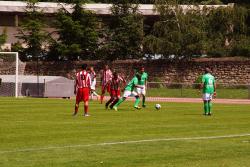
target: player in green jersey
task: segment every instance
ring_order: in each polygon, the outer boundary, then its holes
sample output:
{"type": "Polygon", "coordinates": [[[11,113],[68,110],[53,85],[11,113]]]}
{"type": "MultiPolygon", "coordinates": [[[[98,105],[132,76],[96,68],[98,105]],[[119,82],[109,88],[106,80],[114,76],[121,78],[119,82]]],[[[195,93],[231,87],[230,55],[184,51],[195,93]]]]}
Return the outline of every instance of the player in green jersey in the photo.
{"type": "Polygon", "coordinates": [[[201,87],[203,95],[204,109],[204,115],[211,115],[212,111],[212,101],[211,103],[213,96],[217,95],[216,94],[216,87],[215,78],[212,74],[211,76],[211,72],[209,68],[207,68],[205,69],[205,73],[206,74],[202,75],[202,80],[201,87]]]}
{"type": "Polygon", "coordinates": [[[143,66],[140,70],[141,76],[141,80],[139,81],[139,85],[140,85],[143,87],[141,88],[138,87],[137,89],[137,93],[142,96],[142,107],[146,107],[145,102],[146,97],[146,93],[147,85],[148,75],[145,71],[144,67],[143,66]]]}
{"type": "Polygon", "coordinates": [[[136,73],[136,74],[130,82],[126,85],[123,96],[113,107],[113,109],[117,111],[117,107],[124,101],[125,101],[127,97],[132,96],[133,96],[137,99],[136,100],[134,104],[134,108],[139,109],[141,108],[137,105],[139,105],[140,99],[138,93],[135,91],[133,90],[138,87],[142,88],[140,87],[142,86],[138,85],[138,84],[141,78],[141,74],[140,73],[136,73]]]}

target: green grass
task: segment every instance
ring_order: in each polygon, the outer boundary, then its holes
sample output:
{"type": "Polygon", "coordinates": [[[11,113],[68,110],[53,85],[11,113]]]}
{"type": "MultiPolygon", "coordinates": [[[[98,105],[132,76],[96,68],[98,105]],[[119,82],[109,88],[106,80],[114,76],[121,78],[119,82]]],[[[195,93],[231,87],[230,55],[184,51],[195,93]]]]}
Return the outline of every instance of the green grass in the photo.
{"type": "MultiPolygon", "coordinates": [[[[147,91],[147,96],[150,97],[181,97],[194,98],[198,98],[202,97],[201,92],[199,89],[183,88],[184,89],[178,88],[180,89],[174,88],[149,88],[147,91]]],[[[230,88],[224,89],[226,88],[218,88],[217,91],[217,98],[237,99],[249,99],[250,97],[250,90],[241,88],[237,89],[230,88]]],[[[101,92],[100,89],[97,89],[98,94],[99,93],[101,92]]],[[[106,95],[108,95],[107,92],[106,95]]]]}
{"type": "MultiPolygon", "coordinates": [[[[173,141],[164,141],[109,145],[100,145],[84,146],[82,145],[110,142],[174,138],[210,136],[218,136],[236,134],[243,134],[250,133],[250,105],[236,105],[214,104],[214,115],[210,117],[206,117],[202,115],[202,104],[182,103],[161,103],[162,109],[158,111],[154,109],[154,103],[148,103],[147,108],[140,111],[133,110],[131,102],[125,102],[119,106],[119,111],[104,110],[104,106],[94,102],[90,102],[90,111],[91,117],[83,117],[80,112],[76,118],[71,116],[74,105],[74,100],[50,99],[34,99],[30,98],[24,99],[0,98],[0,166],[3,167],[188,167],[248,167],[250,163],[250,136],[232,138],[197,140],[173,141]],[[34,149],[29,151],[21,151],[19,150],[34,149]]],[[[80,111],[83,109],[81,104],[80,111]]]]}
{"type": "MultiPolygon", "coordinates": [[[[152,88],[147,91],[147,96],[151,96],[154,97],[158,96],[163,97],[183,97],[196,98],[201,97],[201,94],[199,90],[197,89],[186,88],[184,89],[176,89],[158,88],[152,88]]],[[[249,97],[249,93],[248,89],[225,89],[219,88],[221,89],[217,89],[217,97],[220,98],[241,99],[248,99],[249,97]]]]}

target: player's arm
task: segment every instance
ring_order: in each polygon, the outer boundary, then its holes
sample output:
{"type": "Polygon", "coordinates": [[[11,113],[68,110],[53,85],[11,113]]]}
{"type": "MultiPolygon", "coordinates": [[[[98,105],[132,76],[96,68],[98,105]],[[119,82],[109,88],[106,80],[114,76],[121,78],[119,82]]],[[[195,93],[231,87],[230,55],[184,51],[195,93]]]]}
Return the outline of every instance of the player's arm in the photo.
{"type": "Polygon", "coordinates": [[[217,95],[216,90],[217,86],[215,81],[215,79],[213,83],[214,89],[214,95],[216,98],[217,95]]]}
{"type": "Polygon", "coordinates": [[[91,89],[91,83],[92,83],[90,75],[88,73],[87,78],[87,80],[89,89],[91,89]]]}
{"type": "Polygon", "coordinates": [[[204,88],[205,84],[205,78],[202,76],[200,87],[200,91],[201,90],[204,88]]]}
{"type": "Polygon", "coordinates": [[[145,89],[147,89],[148,83],[148,74],[145,80],[145,89]]]}
{"type": "Polygon", "coordinates": [[[74,84],[74,94],[76,94],[77,83],[77,79],[75,79],[74,84]]]}

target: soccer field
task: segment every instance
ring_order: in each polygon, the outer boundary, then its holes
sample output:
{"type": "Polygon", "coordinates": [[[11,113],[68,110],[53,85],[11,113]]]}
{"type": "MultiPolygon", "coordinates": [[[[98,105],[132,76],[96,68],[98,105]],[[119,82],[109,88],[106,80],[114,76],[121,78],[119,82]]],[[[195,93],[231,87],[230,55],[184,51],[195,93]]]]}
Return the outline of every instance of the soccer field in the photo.
{"type": "Polygon", "coordinates": [[[202,115],[202,104],[182,103],[161,103],[162,107],[159,111],[154,109],[154,103],[148,103],[147,108],[139,111],[133,109],[132,102],[125,102],[119,106],[119,111],[105,110],[103,106],[95,101],[90,103],[90,117],[82,117],[83,106],[81,104],[78,116],[72,117],[74,106],[74,100],[52,99],[40,99],[26,98],[22,99],[6,98],[0,98],[0,167],[7,167],[120,167],[231,167],[248,167],[250,164],[250,105],[236,105],[214,104],[214,113],[212,117],[202,115]]]}

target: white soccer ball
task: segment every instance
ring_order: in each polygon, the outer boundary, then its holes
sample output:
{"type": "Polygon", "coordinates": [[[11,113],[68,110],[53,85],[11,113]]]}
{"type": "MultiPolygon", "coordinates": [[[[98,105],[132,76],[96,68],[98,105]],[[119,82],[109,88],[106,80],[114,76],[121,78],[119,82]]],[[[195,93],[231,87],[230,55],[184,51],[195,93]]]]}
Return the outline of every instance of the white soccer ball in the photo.
{"type": "Polygon", "coordinates": [[[155,107],[158,111],[161,107],[161,105],[159,104],[155,104],[155,107]]]}

